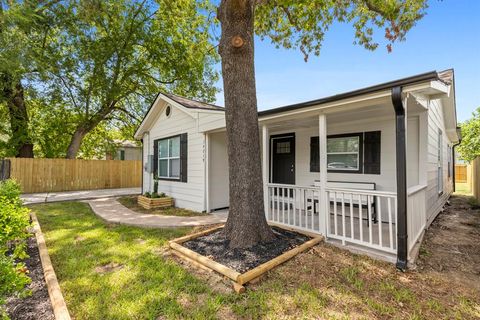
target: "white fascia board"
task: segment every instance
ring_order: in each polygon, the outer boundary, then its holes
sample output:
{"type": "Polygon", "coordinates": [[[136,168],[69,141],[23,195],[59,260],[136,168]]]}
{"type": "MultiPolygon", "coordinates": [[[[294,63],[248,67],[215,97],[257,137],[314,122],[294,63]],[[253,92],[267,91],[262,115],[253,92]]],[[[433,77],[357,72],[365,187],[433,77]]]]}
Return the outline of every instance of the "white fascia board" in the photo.
{"type": "Polygon", "coordinates": [[[156,98],[151,107],[148,111],[134,135],[134,138],[138,140],[139,140],[142,138],[143,134],[145,131],[145,127],[147,122],[156,107],[158,103],[159,99],[161,99],[161,94],[159,93],[156,98]]]}
{"type": "Polygon", "coordinates": [[[449,95],[450,90],[450,86],[442,82],[437,80],[432,80],[434,81],[429,81],[417,84],[410,85],[403,88],[402,91],[404,93],[419,93],[424,94],[429,96],[436,95],[449,95]]]}

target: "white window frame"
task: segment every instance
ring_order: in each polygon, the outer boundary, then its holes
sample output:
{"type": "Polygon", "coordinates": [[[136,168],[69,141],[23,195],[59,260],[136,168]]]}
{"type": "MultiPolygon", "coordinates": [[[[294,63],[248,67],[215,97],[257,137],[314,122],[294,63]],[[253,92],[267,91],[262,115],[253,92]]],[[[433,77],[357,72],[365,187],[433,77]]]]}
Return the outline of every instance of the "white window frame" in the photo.
{"type": "Polygon", "coordinates": [[[327,152],[327,167],[328,165],[328,156],[331,155],[345,155],[356,154],[357,156],[357,167],[355,168],[328,168],[328,171],[332,170],[335,171],[347,171],[345,172],[353,171],[358,172],[360,169],[360,150],[361,146],[360,145],[361,141],[360,136],[356,135],[350,135],[352,136],[336,137],[327,138],[327,148],[328,146],[328,140],[339,139],[343,139],[356,138],[358,143],[358,150],[355,152],[328,152],[328,149],[327,152]]]}
{"type": "MultiPolygon", "coordinates": [[[[180,172],[178,177],[171,176],[170,165],[170,160],[173,160],[178,159],[181,163],[180,156],[181,150],[181,146],[180,135],[176,135],[178,136],[174,136],[162,139],[157,140],[157,145],[158,161],[157,165],[158,165],[157,175],[159,179],[180,180],[180,172]],[[179,149],[178,156],[169,156],[170,154],[170,140],[174,139],[176,138],[180,139],[179,140],[179,149]],[[160,157],[160,145],[159,147],[161,141],[167,141],[167,157],[160,157]],[[161,176],[160,173],[161,172],[160,167],[161,160],[167,160],[167,176],[161,176]]],[[[181,164],[180,162],[180,166],[181,168],[181,164]]]]}

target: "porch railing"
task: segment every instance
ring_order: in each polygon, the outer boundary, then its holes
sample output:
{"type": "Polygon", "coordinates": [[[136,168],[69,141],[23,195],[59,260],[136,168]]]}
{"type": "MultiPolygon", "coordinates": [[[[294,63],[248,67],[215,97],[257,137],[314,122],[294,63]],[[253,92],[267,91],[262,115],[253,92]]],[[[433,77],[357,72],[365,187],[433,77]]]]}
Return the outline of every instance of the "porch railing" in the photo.
{"type": "Polygon", "coordinates": [[[408,189],[407,211],[408,239],[408,249],[409,257],[412,250],[416,243],[419,239],[425,227],[426,221],[426,206],[425,202],[426,192],[426,185],[418,185],[408,189]]]}
{"type": "Polygon", "coordinates": [[[327,198],[330,202],[327,206],[328,211],[327,230],[327,238],[331,238],[341,240],[343,244],[352,243],[395,254],[397,249],[396,242],[396,218],[397,214],[396,201],[396,193],[383,191],[346,189],[334,188],[326,188],[327,198]]]}
{"type": "Polygon", "coordinates": [[[320,229],[322,225],[326,225],[326,238],[340,240],[344,246],[348,243],[355,244],[395,254],[397,249],[396,242],[396,194],[392,192],[366,190],[331,188],[325,188],[327,203],[320,203],[320,188],[279,184],[267,184],[266,216],[268,221],[316,233],[324,233],[325,231],[320,229]]]}
{"type": "Polygon", "coordinates": [[[312,232],[320,233],[319,219],[318,210],[316,214],[315,210],[319,200],[319,187],[308,187],[292,185],[276,184],[268,184],[268,197],[266,214],[269,221],[312,232]]]}

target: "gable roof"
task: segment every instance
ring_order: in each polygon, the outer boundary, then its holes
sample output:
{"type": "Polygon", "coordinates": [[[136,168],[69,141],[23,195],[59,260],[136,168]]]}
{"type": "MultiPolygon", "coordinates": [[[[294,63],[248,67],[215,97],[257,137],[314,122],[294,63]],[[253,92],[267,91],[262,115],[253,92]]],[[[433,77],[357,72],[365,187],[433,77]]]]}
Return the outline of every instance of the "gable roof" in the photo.
{"type": "Polygon", "coordinates": [[[225,109],[226,108],[222,107],[208,103],[186,98],[184,97],[168,93],[162,93],[162,94],[178,103],[183,106],[190,109],[194,109],[213,110],[219,110],[224,111],[225,109]]]}

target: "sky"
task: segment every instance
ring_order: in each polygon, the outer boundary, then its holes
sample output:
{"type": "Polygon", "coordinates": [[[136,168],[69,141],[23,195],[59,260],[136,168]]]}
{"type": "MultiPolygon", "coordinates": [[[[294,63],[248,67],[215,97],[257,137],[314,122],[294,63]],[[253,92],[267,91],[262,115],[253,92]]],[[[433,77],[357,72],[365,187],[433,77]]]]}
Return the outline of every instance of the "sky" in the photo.
{"type": "MultiPolygon", "coordinates": [[[[299,102],[316,99],[434,70],[440,71],[445,69],[454,68],[457,115],[459,122],[467,120],[480,105],[480,0],[430,0],[426,16],[407,34],[406,41],[394,44],[392,53],[388,53],[384,43],[379,46],[377,50],[372,52],[353,44],[354,29],[351,25],[338,23],[332,26],[326,35],[320,56],[311,55],[308,62],[304,62],[302,53],[297,50],[276,49],[268,40],[255,42],[255,57],[258,109],[263,110],[299,102]]],[[[223,105],[223,92],[219,92],[216,97],[218,105],[223,105]]],[[[383,40],[383,30],[376,34],[378,41],[383,40]]],[[[221,80],[217,86],[222,87],[221,80]]]]}

